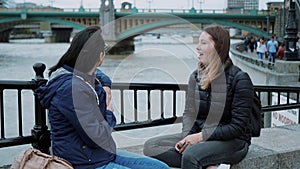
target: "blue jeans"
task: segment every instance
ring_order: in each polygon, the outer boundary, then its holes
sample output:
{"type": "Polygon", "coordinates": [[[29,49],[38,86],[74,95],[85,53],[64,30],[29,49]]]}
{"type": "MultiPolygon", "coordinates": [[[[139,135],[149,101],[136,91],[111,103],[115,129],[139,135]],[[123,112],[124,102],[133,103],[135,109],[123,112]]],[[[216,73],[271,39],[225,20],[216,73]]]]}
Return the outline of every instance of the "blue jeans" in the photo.
{"type": "Polygon", "coordinates": [[[106,165],[96,168],[97,169],[169,169],[168,165],[167,165],[163,162],[160,161],[156,159],[141,155],[122,150],[117,150],[116,155],[116,159],[112,162],[111,162],[106,165]]]}
{"type": "Polygon", "coordinates": [[[265,54],[261,52],[258,52],[258,59],[261,60],[263,59],[265,54]]]}

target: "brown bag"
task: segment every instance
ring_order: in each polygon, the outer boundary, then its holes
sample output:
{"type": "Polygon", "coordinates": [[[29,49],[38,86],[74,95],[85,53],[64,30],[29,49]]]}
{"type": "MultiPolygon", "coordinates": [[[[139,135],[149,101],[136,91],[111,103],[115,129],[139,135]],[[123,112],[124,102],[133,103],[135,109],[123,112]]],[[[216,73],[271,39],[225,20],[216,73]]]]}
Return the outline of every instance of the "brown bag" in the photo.
{"type": "Polygon", "coordinates": [[[12,163],[11,169],[73,169],[72,165],[67,161],[65,159],[43,153],[40,151],[36,149],[30,148],[31,149],[27,149],[21,156],[17,158],[13,164],[12,163]]]}

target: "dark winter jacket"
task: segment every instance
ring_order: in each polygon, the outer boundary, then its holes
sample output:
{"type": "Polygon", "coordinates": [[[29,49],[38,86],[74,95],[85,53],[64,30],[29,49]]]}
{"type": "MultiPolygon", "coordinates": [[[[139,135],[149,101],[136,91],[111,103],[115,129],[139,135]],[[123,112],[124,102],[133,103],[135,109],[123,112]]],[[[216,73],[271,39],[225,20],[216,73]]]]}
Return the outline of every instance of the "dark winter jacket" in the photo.
{"type": "Polygon", "coordinates": [[[210,88],[205,90],[201,89],[197,71],[193,72],[190,77],[189,82],[186,105],[183,120],[183,134],[193,134],[202,131],[204,141],[205,140],[229,140],[237,138],[247,141],[250,145],[251,139],[249,121],[251,110],[253,103],[253,85],[250,78],[247,73],[244,72],[240,74],[236,78],[235,88],[232,87],[233,78],[240,69],[232,64],[231,60],[229,58],[225,65],[225,70],[223,80],[221,76],[215,79],[211,84],[210,88]],[[208,114],[210,115],[208,119],[208,114]]]}
{"type": "MultiPolygon", "coordinates": [[[[94,168],[107,164],[115,159],[116,146],[111,134],[116,123],[116,119],[112,112],[106,109],[106,94],[101,84],[97,83],[95,76],[91,76],[75,70],[65,65],[53,73],[50,80],[45,86],[41,86],[38,90],[40,102],[44,108],[48,109],[48,116],[51,127],[51,137],[53,154],[63,158],[71,162],[74,167],[79,169],[94,168]]],[[[102,82],[102,84],[111,85],[110,79],[102,73],[97,71],[97,77],[99,77],[102,82]]]]}

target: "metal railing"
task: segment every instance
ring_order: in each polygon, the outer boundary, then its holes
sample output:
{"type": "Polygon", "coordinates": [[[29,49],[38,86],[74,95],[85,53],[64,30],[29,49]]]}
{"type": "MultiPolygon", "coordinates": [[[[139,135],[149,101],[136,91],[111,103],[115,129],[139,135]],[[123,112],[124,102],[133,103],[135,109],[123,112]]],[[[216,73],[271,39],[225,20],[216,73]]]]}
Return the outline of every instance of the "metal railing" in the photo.
{"type": "Polygon", "coordinates": [[[33,64],[33,68],[36,74],[35,78],[29,81],[16,81],[0,80],[0,126],[1,134],[0,143],[0,147],[7,147],[19,145],[27,144],[31,143],[35,148],[39,149],[44,152],[48,153],[50,145],[50,132],[46,124],[46,109],[42,108],[38,100],[37,95],[35,90],[41,85],[46,83],[48,81],[44,78],[43,74],[45,70],[46,66],[40,63],[33,64]],[[7,138],[5,133],[6,129],[5,124],[5,116],[12,114],[9,112],[5,112],[4,97],[4,92],[7,90],[17,90],[17,101],[16,105],[18,108],[17,118],[18,124],[18,135],[14,137],[7,138]],[[22,120],[24,114],[22,110],[23,105],[22,104],[22,93],[26,90],[32,90],[34,95],[34,125],[31,131],[31,135],[23,135],[23,129],[24,131],[22,120]]]}
{"type": "Polygon", "coordinates": [[[177,111],[176,103],[179,97],[177,93],[179,91],[187,91],[187,84],[165,84],[143,83],[132,83],[128,84],[124,83],[113,83],[112,89],[114,91],[112,92],[119,91],[120,95],[119,96],[120,104],[119,108],[120,112],[120,122],[115,128],[116,131],[133,129],[147,127],[162,125],[171,124],[181,122],[182,118],[178,116],[177,111]],[[124,103],[125,99],[125,91],[132,91],[132,95],[133,101],[131,105],[133,111],[132,118],[131,122],[125,122],[126,117],[125,112],[125,107],[124,103]],[[158,110],[159,118],[152,118],[154,113],[151,107],[154,101],[150,99],[155,97],[151,95],[153,91],[159,91],[156,96],[156,101],[155,105],[160,109],[158,110]],[[144,107],[146,112],[147,119],[143,121],[138,120],[138,107],[144,107]],[[138,101],[139,91],[145,91],[144,94],[146,100],[142,103],[138,101]],[[167,113],[165,111],[165,102],[171,102],[170,110],[169,117],[167,117],[167,113]],[[169,92],[169,97],[164,98],[165,92],[169,92]]]}
{"type": "MultiPolygon", "coordinates": [[[[27,144],[31,143],[33,147],[41,150],[48,153],[50,145],[50,133],[46,121],[46,110],[41,107],[36,95],[36,90],[40,85],[44,84],[48,81],[42,77],[45,69],[45,65],[40,63],[34,65],[34,69],[36,73],[36,77],[32,80],[28,81],[14,81],[0,80],[0,127],[1,133],[0,144],[0,148],[27,144]],[[3,94],[5,90],[17,90],[17,100],[16,105],[18,108],[18,115],[16,121],[18,121],[18,135],[8,138],[6,135],[5,116],[10,115],[10,112],[5,112],[4,105],[5,94],[3,94]],[[24,115],[22,111],[22,90],[32,90],[34,97],[34,110],[35,124],[31,130],[31,134],[27,135],[23,135],[23,127],[22,118],[24,115]]],[[[113,83],[112,89],[119,102],[113,101],[117,108],[115,108],[116,112],[115,114],[119,122],[115,128],[116,131],[133,129],[170,124],[178,123],[182,122],[182,111],[178,111],[178,103],[184,103],[184,97],[187,90],[187,84],[162,84],[140,83],[132,83],[128,84],[124,83],[113,83]],[[145,120],[139,120],[141,104],[144,109],[145,120]],[[170,104],[171,108],[166,108],[165,104],[170,104]],[[129,116],[128,109],[133,111],[129,116]],[[154,105],[159,110],[153,110],[154,105]],[[154,116],[155,112],[159,115],[154,116]]],[[[258,94],[262,101],[263,105],[262,109],[264,113],[266,112],[293,109],[299,109],[300,107],[299,97],[300,93],[300,87],[259,86],[255,86],[254,89],[258,94]],[[280,101],[282,97],[286,98],[285,102],[280,101]],[[277,104],[271,101],[277,100],[277,104]]]]}

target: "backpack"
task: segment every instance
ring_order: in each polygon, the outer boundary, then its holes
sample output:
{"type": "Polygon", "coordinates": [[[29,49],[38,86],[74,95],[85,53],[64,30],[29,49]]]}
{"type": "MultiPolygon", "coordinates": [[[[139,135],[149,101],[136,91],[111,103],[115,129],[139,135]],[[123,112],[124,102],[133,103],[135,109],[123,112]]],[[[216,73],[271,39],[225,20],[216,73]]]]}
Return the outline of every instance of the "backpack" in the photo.
{"type": "MultiPolygon", "coordinates": [[[[251,136],[254,137],[258,137],[260,136],[262,119],[262,107],[261,102],[258,96],[254,90],[253,99],[253,103],[252,110],[250,116],[250,122],[251,136]]],[[[236,79],[238,75],[242,73],[244,71],[238,71],[235,75],[232,84],[234,90],[235,87],[236,79]]]]}

